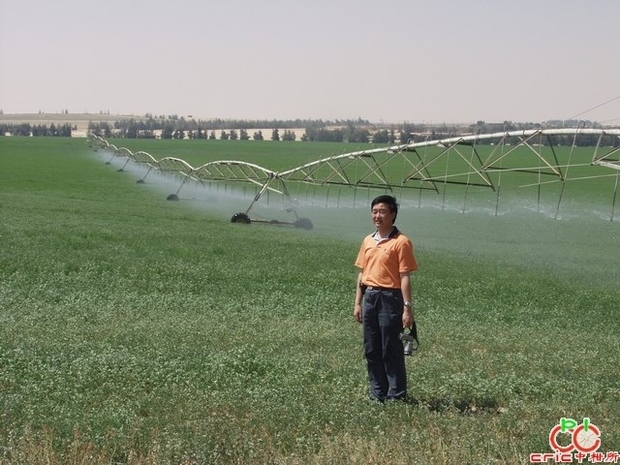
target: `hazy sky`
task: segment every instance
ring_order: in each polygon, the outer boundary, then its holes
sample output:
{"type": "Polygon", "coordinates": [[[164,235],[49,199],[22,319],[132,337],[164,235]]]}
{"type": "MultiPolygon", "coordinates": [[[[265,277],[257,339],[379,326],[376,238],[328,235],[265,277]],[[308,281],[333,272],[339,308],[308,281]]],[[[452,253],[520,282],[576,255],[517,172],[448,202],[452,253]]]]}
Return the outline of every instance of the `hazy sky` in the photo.
{"type": "Polygon", "coordinates": [[[218,0],[106,0],[0,0],[0,108],[5,113],[108,112],[116,114],[192,115],[196,118],[275,119],[368,119],[374,122],[460,123],[465,122],[539,121],[575,118],[620,125],[620,0],[381,0],[218,0]]]}

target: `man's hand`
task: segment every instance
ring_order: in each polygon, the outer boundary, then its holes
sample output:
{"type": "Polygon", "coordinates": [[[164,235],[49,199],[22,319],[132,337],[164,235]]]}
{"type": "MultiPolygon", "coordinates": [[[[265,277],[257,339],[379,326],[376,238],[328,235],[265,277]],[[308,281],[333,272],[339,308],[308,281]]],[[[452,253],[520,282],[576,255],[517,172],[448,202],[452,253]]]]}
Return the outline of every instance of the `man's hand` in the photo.
{"type": "Polygon", "coordinates": [[[413,325],[414,319],[411,308],[405,306],[403,312],[402,320],[403,326],[403,328],[409,328],[413,325]]]}
{"type": "Polygon", "coordinates": [[[361,323],[362,321],[362,308],[361,304],[356,303],[355,305],[354,303],[354,310],[353,315],[357,322],[361,323]]]}

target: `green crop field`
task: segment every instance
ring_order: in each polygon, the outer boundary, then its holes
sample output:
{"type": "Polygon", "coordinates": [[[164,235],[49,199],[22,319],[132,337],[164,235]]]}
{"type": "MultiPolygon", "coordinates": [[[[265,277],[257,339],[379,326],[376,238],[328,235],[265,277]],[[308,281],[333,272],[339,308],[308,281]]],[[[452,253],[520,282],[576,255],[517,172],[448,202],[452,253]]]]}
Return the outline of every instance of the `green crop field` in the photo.
{"type": "MultiPolygon", "coordinates": [[[[299,212],[314,221],[314,230],[259,224],[231,224],[230,215],[248,203],[211,194],[190,201],[166,202],[172,184],[136,183],[138,172],[104,164],[109,155],[93,151],[82,139],[0,138],[0,464],[267,464],[528,464],[532,453],[551,453],[548,432],[564,418],[590,421],[600,433],[600,453],[620,452],[620,248],[620,221],[609,221],[609,199],[598,216],[567,205],[559,221],[541,212],[556,205],[506,209],[499,216],[472,201],[467,213],[403,200],[397,223],[414,241],[420,269],[412,279],[421,346],[408,360],[409,401],[379,405],[368,402],[360,328],[351,315],[356,274],[353,264],[361,238],[372,230],[365,191],[356,204],[342,209],[304,203],[299,212]]],[[[113,141],[122,147],[185,159],[194,166],[210,159],[245,159],[272,169],[281,169],[329,155],[357,150],[344,144],[221,142],[217,153],[201,153],[212,141],[113,141]]],[[[599,193],[590,198],[591,187],[586,182],[570,194],[596,211],[599,193]]],[[[568,433],[557,434],[560,444],[570,444],[568,433]]],[[[512,203],[528,202],[516,194],[512,203]]],[[[603,195],[614,195],[607,185],[603,195]]]]}
{"type": "Polygon", "coordinates": [[[258,164],[275,171],[282,171],[320,158],[375,147],[370,144],[353,144],[322,142],[312,143],[262,141],[196,140],[185,140],[181,141],[171,140],[132,139],[108,139],[109,143],[119,147],[125,147],[134,152],[142,150],[148,152],[157,160],[166,157],[173,157],[183,159],[191,165],[197,167],[210,161],[225,160],[240,160],[258,164]]]}

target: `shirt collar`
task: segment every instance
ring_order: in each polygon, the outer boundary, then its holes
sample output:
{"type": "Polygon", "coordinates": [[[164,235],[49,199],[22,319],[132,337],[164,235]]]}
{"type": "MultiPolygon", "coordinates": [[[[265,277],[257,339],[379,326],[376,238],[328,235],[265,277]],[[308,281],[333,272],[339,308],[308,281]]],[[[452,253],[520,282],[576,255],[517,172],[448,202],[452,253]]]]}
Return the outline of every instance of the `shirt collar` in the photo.
{"type": "Polygon", "coordinates": [[[380,242],[384,240],[388,240],[393,238],[397,236],[400,232],[395,225],[387,237],[383,237],[380,235],[378,230],[375,231],[372,235],[372,237],[376,240],[374,241],[380,242]]]}

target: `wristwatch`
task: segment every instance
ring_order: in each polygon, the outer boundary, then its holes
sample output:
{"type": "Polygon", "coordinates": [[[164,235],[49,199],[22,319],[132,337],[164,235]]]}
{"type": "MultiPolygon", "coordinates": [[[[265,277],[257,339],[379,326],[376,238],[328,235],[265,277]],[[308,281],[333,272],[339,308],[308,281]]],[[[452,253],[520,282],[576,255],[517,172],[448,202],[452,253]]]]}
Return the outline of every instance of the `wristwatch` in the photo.
{"type": "Polygon", "coordinates": [[[408,301],[405,301],[404,304],[405,307],[412,308],[412,302],[408,301]]]}

